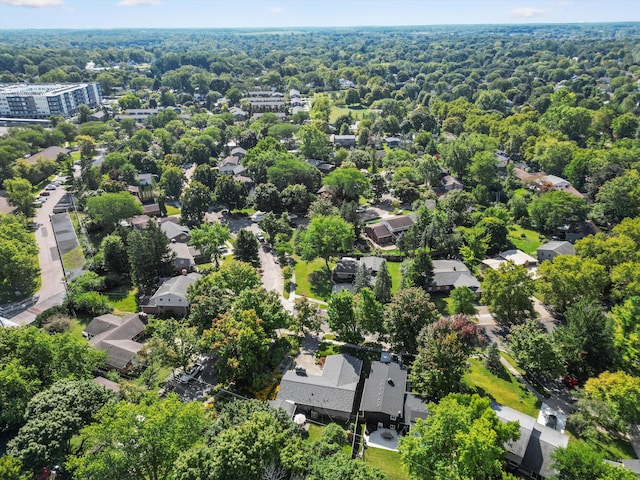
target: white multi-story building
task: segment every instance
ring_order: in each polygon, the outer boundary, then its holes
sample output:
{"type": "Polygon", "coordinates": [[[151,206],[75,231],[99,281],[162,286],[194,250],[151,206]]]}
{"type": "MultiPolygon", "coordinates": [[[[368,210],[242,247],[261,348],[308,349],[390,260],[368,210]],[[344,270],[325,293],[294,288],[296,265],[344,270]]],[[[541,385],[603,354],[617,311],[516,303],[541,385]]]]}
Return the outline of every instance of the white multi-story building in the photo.
{"type": "Polygon", "coordinates": [[[83,83],[81,84],[8,84],[0,85],[0,117],[23,118],[47,118],[53,115],[61,115],[65,117],[73,116],[82,103],[94,108],[99,105],[103,99],[99,83],[83,83]]]}

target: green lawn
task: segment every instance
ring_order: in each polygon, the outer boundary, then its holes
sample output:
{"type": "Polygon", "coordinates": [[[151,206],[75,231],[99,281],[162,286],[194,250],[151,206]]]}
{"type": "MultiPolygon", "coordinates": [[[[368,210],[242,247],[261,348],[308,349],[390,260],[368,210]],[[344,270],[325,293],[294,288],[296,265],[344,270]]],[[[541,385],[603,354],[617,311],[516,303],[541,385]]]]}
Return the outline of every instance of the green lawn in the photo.
{"type": "MultiPolygon", "coordinates": [[[[296,294],[326,301],[330,298],[332,287],[330,272],[327,272],[324,259],[319,258],[307,263],[295,255],[296,265],[295,263],[296,294]]],[[[330,267],[334,266],[330,262],[330,267]]]]}
{"type": "Polygon", "coordinates": [[[369,112],[369,109],[360,105],[356,105],[349,107],[344,107],[332,106],[329,121],[331,123],[335,122],[338,117],[351,113],[354,120],[363,118],[364,114],[369,112]]]}
{"type": "Polygon", "coordinates": [[[517,410],[530,416],[537,417],[540,404],[537,398],[533,395],[512,375],[504,367],[497,376],[485,368],[480,359],[473,358],[469,359],[470,367],[469,371],[463,376],[463,381],[471,391],[484,396],[488,396],[497,402],[517,410]]]}
{"type": "Polygon", "coordinates": [[[535,257],[537,248],[542,244],[542,242],[539,234],[532,230],[525,229],[518,225],[513,225],[509,227],[508,239],[514,244],[516,248],[521,250],[526,253],[535,257]]]}
{"type": "Polygon", "coordinates": [[[167,215],[170,216],[175,215],[179,215],[181,212],[182,211],[178,208],[171,205],[166,205],[167,215]]]}
{"type": "Polygon", "coordinates": [[[392,291],[395,295],[400,285],[402,277],[400,270],[401,262],[395,262],[387,261],[387,267],[392,280],[392,291]]]}
{"type": "Polygon", "coordinates": [[[365,463],[372,467],[376,467],[383,471],[388,480],[408,480],[409,476],[402,467],[401,457],[398,452],[370,447],[365,450],[364,459],[365,463]]]}
{"type": "Polygon", "coordinates": [[[107,292],[105,292],[117,312],[114,313],[134,313],[138,311],[137,298],[137,288],[127,285],[120,286],[107,292]]]}
{"type": "Polygon", "coordinates": [[[518,363],[509,353],[500,351],[500,356],[504,357],[507,362],[521,374],[524,375],[525,371],[520,367],[519,367],[518,363]]]}
{"type": "Polygon", "coordinates": [[[569,427],[565,432],[570,436],[569,443],[573,444],[577,442],[582,441],[588,444],[594,450],[602,453],[606,459],[612,460],[625,459],[635,459],[636,457],[635,452],[630,443],[622,439],[608,435],[602,432],[598,432],[595,438],[579,438],[569,427]]]}
{"type": "MultiPolygon", "coordinates": [[[[313,424],[309,424],[307,442],[312,443],[320,440],[325,427],[320,425],[313,424]]],[[[351,445],[346,445],[342,447],[342,451],[346,454],[350,456],[351,454],[351,445]]]]}

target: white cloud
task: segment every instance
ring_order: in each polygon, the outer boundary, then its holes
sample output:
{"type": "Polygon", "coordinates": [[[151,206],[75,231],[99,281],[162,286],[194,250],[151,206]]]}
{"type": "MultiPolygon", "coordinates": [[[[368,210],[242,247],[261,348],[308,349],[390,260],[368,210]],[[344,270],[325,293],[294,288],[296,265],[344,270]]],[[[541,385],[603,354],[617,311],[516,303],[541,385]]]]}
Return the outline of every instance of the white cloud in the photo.
{"type": "Polygon", "coordinates": [[[64,0],[0,0],[0,3],[6,4],[11,6],[20,7],[40,8],[53,7],[60,7],[64,5],[64,0]]]}
{"type": "Polygon", "coordinates": [[[519,8],[513,9],[510,13],[511,18],[531,18],[544,15],[547,11],[539,9],[524,7],[526,8],[519,8]]]}
{"type": "Polygon", "coordinates": [[[282,8],[278,7],[271,7],[273,8],[269,8],[269,9],[272,13],[277,14],[283,13],[284,10],[282,8]]]}
{"type": "Polygon", "coordinates": [[[121,0],[118,4],[118,6],[124,7],[147,6],[151,6],[158,5],[160,4],[160,0],[121,0]]]}

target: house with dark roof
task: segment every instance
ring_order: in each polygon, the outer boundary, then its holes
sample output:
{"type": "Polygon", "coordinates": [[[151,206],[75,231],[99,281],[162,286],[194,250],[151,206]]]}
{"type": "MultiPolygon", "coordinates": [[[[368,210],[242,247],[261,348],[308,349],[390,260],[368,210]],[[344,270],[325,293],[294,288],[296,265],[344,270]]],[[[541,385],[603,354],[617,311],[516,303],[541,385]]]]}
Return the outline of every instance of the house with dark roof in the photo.
{"type": "Polygon", "coordinates": [[[230,153],[230,155],[242,160],[246,154],[246,150],[243,148],[238,146],[238,147],[233,148],[230,153]]]}
{"type": "Polygon", "coordinates": [[[169,249],[173,252],[174,256],[173,264],[180,273],[185,269],[188,273],[194,269],[196,264],[195,257],[196,252],[194,248],[189,246],[185,243],[174,242],[170,242],[169,249]]]}
{"type": "Polygon", "coordinates": [[[550,466],[553,462],[552,455],[558,448],[566,448],[570,437],[550,427],[538,423],[536,419],[511,408],[493,402],[492,407],[501,422],[519,421],[520,435],[518,440],[504,444],[507,451],[505,456],[510,468],[526,476],[526,478],[547,479],[558,473],[550,466]]]}
{"type": "Polygon", "coordinates": [[[342,257],[337,263],[333,271],[333,278],[335,282],[352,282],[355,278],[358,269],[359,263],[357,259],[350,257],[342,257]]]}
{"type": "Polygon", "coordinates": [[[173,221],[167,220],[160,223],[160,228],[170,241],[173,241],[183,243],[187,243],[190,239],[190,231],[189,227],[177,224],[173,221]]]}
{"type": "Polygon", "coordinates": [[[360,410],[367,424],[371,424],[378,428],[386,428],[397,429],[403,422],[407,373],[406,368],[395,362],[384,362],[376,361],[372,362],[369,376],[365,381],[360,406],[360,410]]]}
{"type": "Polygon", "coordinates": [[[410,429],[415,424],[417,419],[425,420],[429,416],[428,405],[429,401],[425,397],[412,393],[407,393],[405,400],[403,420],[404,424],[410,429]]]}
{"type": "Polygon", "coordinates": [[[469,288],[474,292],[478,292],[480,288],[480,283],[464,264],[457,260],[433,260],[433,277],[427,288],[427,292],[432,292],[449,291],[455,288],[465,286],[469,288]]]}
{"type": "Polygon", "coordinates": [[[575,255],[575,250],[573,246],[570,242],[566,241],[558,241],[554,240],[546,243],[540,246],[537,250],[537,259],[539,263],[541,263],[546,260],[553,261],[554,258],[559,255],[575,255]]]}
{"type": "Polygon", "coordinates": [[[356,143],[356,135],[332,135],[332,143],[336,146],[340,147],[351,148],[355,147],[356,143]]]}
{"type": "Polygon", "coordinates": [[[369,225],[365,225],[365,234],[374,242],[379,245],[387,245],[393,243],[394,238],[392,234],[384,224],[380,223],[369,225]]]}
{"type": "Polygon", "coordinates": [[[384,140],[385,144],[390,148],[397,148],[401,145],[402,141],[402,139],[395,137],[385,137],[384,140]]]}
{"type": "Polygon", "coordinates": [[[201,275],[197,273],[187,273],[189,274],[173,277],[165,280],[151,297],[142,299],[140,307],[143,312],[152,314],[163,313],[169,313],[184,316],[188,315],[189,301],[187,294],[188,287],[199,279],[201,275]]]}
{"type": "Polygon", "coordinates": [[[370,256],[360,257],[360,265],[364,265],[372,276],[376,276],[382,267],[383,263],[385,263],[385,259],[381,257],[370,256]]]}
{"type": "Polygon", "coordinates": [[[231,106],[228,111],[233,115],[235,120],[238,121],[243,121],[247,119],[248,113],[242,109],[236,106],[231,106]]]}
{"type": "Polygon", "coordinates": [[[335,165],[322,161],[324,160],[312,159],[306,159],[306,162],[318,169],[321,173],[325,175],[329,173],[335,169],[335,165]]]}
{"type": "Polygon", "coordinates": [[[90,322],[82,333],[84,337],[88,339],[90,345],[107,353],[107,366],[125,373],[136,363],[136,356],[143,346],[138,340],[142,337],[145,327],[145,322],[140,314],[132,314],[122,318],[112,314],[107,314],[95,318],[90,322]]]}
{"type": "Polygon", "coordinates": [[[236,170],[238,170],[238,167],[242,168],[241,159],[235,156],[228,156],[222,160],[218,166],[218,170],[220,174],[227,174],[232,175],[236,174],[236,170]]]}
{"type": "Polygon", "coordinates": [[[464,188],[464,184],[454,177],[447,174],[442,179],[442,188],[447,192],[455,190],[461,190],[464,188]]]}
{"type": "Polygon", "coordinates": [[[326,416],[331,419],[348,420],[353,413],[356,394],[362,368],[362,361],[348,354],[340,354],[327,356],[321,375],[311,375],[299,369],[287,371],[283,376],[276,400],[295,403],[298,410],[313,419],[319,416],[326,416]]]}
{"type": "Polygon", "coordinates": [[[31,156],[25,160],[29,163],[35,163],[39,160],[47,160],[56,161],[60,158],[70,153],[70,149],[57,146],[50,146],[31,156]]]}
{"type": "Polygon", "coordinates": [[[415,215],[402,215],[399,216],[383,218],[380,223],[386,227],[387,229],[394,237],[403,232],[407,230],[414,224],[415,220],[415,215]]]}

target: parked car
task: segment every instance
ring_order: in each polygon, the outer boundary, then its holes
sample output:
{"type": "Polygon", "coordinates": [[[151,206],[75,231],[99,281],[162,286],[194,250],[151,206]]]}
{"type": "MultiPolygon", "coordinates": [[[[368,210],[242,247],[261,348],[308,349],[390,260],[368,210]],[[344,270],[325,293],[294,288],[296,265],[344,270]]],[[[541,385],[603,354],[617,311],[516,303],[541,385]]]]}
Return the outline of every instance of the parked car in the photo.
{"type": "Polygon", "coordinates": [[[55,190],[57,189],[56,185],[52,184],[48,184],[45,188],[45,190],[52,191],[50,190],[55,190]]]}
{"type": "Polygon", "coordinates": [[[49,196],[50,196],[50,192],[45,190],[46,191],[43,191],[38,195],[42,197],[49,196]]]}
{"type": "Polygon", "coordinates": [[[260,243],[265,243],[265,238],[262,233],[261,234],[260,232],[256,234],[256,237],[260,243]]]}

